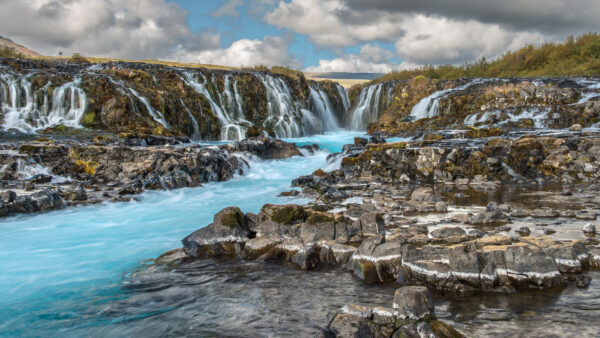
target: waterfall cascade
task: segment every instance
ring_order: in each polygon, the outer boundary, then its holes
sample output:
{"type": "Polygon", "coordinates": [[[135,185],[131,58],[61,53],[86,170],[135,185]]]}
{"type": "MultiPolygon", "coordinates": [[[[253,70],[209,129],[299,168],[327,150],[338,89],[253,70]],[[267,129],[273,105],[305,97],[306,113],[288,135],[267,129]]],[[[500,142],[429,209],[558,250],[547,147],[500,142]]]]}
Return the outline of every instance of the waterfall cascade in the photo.
{"type": "Polygon", "coordinates": [[[363,88],[359,96],[358,104],[352,113],[351,124],[351,130],[366,130],[369,123],[376,121],[379,116],[380,99],[382,89],[385,84],[382,83],[373,85],[363,88]]]}
{"type": "Polygon", "coordinates": [[[412,108],[410,115],[413,119],[413,120],[417,120],[425,118],[430,118],[439,115],[439,101],[444,98],[450,93],[464,90],[476,84],[484,83],[487,80],[477,79],[458,87],[437,91],[429,96],[422,99],[412,108]]]}
{"type": "Polygon", "coordinates": [[[296,93],[285,78],[274,74],[258,72],[239,73],[243,76],[250,76],[251,87],[262,84],[265,89],[266,96],[257,98],[252,104],[265,104],[266,111],[248,110],[248,95],[255,97],[256,93],[244,92],[247,85],[243,85],[236,72],[208,72],[201,70],[188,70],[172,68],[161,70],[140,68],[152,77],[151,84],[140,85],[112,72],[123,72],[139,66],[119,63],[101,65],[93,65],[57,71],[53,70],[45,71],[34,69],[25,74],[4,65],[0,70],[0,116],[2,129],[32,133],[57,125],[79,128],[90,122],[81,122],[88,109],[93,109],[90,116],[98,121],[103,102],[98,104],[98,96],[116,98],[119,109],[130,110],[136,118],[151,120],[167,129],[180,129],[194,139],[201,139],[207,128],[200,128],[200,117],[206,114],[214,114],[221,127],[220,140],[237,140],[246,137],[247,129],[254,125],[272,130],[277,137],[297,137],[340,129],[340,117],[333,114],[348,111],[350,104],[346,90],[339,86],[333,94],[325,91],[318,83],[310,81],[305,96],[301,93],[296,93]],[[202,104],[191,106],[186,98],[180,97],[174,102],[165,100],[173,95],[173,91],[165,93],[162,88],[154,88],[164,81],[154,72],[168,71],[181,79],[183,84],[197,93],[211,107],[203,112],[202,104]],[[162,105],[157,107],[157,95],[162,105]],[[181,114],[183,120],[178,120],[178,116],[172,114],[181,114]],[[94,96],[88,102],[88,93],[94,96]]]}
{"type": "Polygon", "coordinates": [[[31,75],[19,76],[9,73],[0,73],[0,105],[2,114],[4,118],[3,127],[7,129],[15,129],[25,132],[32,132],[52,126],[60,124],[70,127],[80,127],[80,121],[85,111],[86,105],[86,92],[80,88],[81,79],[77,77],[72,81],[50,90],[53,83],[49,82],[43,87],[33,91],[30,79],[31,75]]]}

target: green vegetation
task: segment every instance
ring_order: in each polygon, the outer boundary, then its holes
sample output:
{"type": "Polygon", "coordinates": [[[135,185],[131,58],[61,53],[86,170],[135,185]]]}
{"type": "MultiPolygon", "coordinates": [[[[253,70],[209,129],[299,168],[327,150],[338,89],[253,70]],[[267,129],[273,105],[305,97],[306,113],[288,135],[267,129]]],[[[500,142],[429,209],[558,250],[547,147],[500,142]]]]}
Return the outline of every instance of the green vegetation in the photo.
{"type": "Polygon", "coordinates": [[[3,47],[1,48],[0,49],[0,57],[11,58],[25,58],[25,56],[17,51],[11,48],[7,47],[3,47]]]}
{"type": "Polygon", "coordinates": [[[71,62],[78,63],[89,63],[89,61],[83,56],[78,53],[74,53],[71,57],[69,61],[71,62]]]}
{"type": "Polygon", "coordinates": [[[302,206],[293,205],[289,205],[281,208],[276,209],[273,213],[271,217],[272,220],[277,223],[290,225],[300,220],[303,221],[307,218],[308,215],[302,206]]]}
{"type": "Polygon", "coordinates": [[[493,61],[487,61],[484,57],[477,62],[460,66],[446,65],[436,66],[426,65],[417,69],[391,72],[371,81],[365,85],[397,80],[406,80],[421,76],[432,79],[481,78],[492,77],[504,78],[517,77],[552,76],[600,76],[600,35],[596,33],[587,33],[576,38],[570,37],[563,43],[548,43],[537,46],[533,45],[528,45],[514,52],[508,52],[498,59],[493,61]]]}

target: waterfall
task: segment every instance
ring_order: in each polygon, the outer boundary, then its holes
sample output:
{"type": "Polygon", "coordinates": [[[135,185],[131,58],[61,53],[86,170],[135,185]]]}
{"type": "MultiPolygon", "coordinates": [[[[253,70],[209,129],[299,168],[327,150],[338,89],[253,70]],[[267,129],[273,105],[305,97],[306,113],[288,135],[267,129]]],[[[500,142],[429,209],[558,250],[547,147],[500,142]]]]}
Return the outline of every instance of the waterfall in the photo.
{"type": "Polygon", "coordinates": [[[452,92],[464,90],[473,85],[481,83],[487,80],[476,79],[464,85],[454,88],[437,91],[429,96],[422,99],[413,107],[409,116],[413,117],[413,120],[417,120],[425,118],[430,118],[439,115],[439,103],[440,99],[444,98],[448,94],[452,92]]]}
{"type": "Polygon", "coordinates": [[[201,134],[199,128],[198,122],[197,121],[189,109],[185,104],[182,98],[180,98],[180,102],[184,108],[185,108],[189,118],[192,123],[193,131],[193,133],[191,137],[193,140],[200,140],[201,138],[201,134]]]}
{"type": "Polygon", "coordinates": [[[311,106],[317,113],[324,124],[324,128],[320,132],[328,131],[339,130],[339,125],[334,115],[332,106],[329,99],[321,87],[316,83],[316,89],[309,85],[310,93],[310,100],[311,106]]]}
{"type": "MultiPolygon", "coordinates": [[[[303,118],[303,110],[298,111],[293,101],[291,90],[282,79],[270,75],[260,74],[258,77],[264,85],[267,92],[268,110],[268,117],[264,125],[272,124],[276,136],[280,138],[299,137],[304,134],[302,127],[298,122],[303,118]]],[[[305,119],[311,120],[312,115],[305,119]]]]}
{"type": "Polygon", "coordinates": [[[373,85],[363,88],[359,96],[358,104],[352,113],[351,128],[353,130],[366,130],[369,123],[374,122],[379,118],[379,110],[381,91],[383,87],[383,83],[379,84],[373,85]]]}
{"type": "MultiPolygon", "coordinates": [[[[219,101],[221,104],[220,106],[207,88],[207,79],[201,74],[203,81],[199,82],[191,72],[185,72],[183,78],[182,78],[185,83],[207,99],[213,112],[221,124],[221,140],[240,140],[244,138],[246,133],[246,128],[241,125],[240,122],[248,122],[246,121],[236,119],[235,116],[230,116],[231,110],[224,109],[224,105],[229,108],[237,106],[241,107],[241,99],[239,100],[235,97],[236,105],[233,105],[233,101],[231,93],[229,90],[229,77],[225,75],[225,87],[224,94],[219,93],[219,101]],[[225,95],[228,104],[224,104],[223,95],[225,95]]],[[[243,110],[237,113],[241,116],[243,116],[243,110]]],[[[235,88],[234,93],[238,90],[235,88]]]]}
{"type": "Polygon", "coordinates": [[[350,103],[347,89],[336,83],[336,87],[338,91],[338,93],[342,102],[343,109],[344,113],[348,112],[350,109],[350,103]]]}
{"type": "Polygon", "coordinates": [[[156,122],[160,123],[163,127],[168,128],[168,125],[162,114],[162,113],[155,111],[151,105],[148,101],[146,97],[140,95],[137,91],[132,88],[128,88],[131,93],[140,101],[142,102],[146,108],[146,109],[151,116],[156,122]]]}
{"type": "Polygon", "coordinates": [[[51,83],[33,92],[31,84],[26,76],[20,78],[4,72],[0,76],[0,84],[2,88],[2,96],[1,109],[3,116],[2,128],[7,129],[15,129],[25,132],[34,132],[38,130],[61,124],[65,126],[77,128],[81,127],[80,121],[85,111],[87,100],[85,92],[80,88],[81,79],[77,78],[54,89],[51,100],[49,100],[48,91],[51,83]],[[43,104],[39,105],[40,97],[42,98],[43,104]]]}

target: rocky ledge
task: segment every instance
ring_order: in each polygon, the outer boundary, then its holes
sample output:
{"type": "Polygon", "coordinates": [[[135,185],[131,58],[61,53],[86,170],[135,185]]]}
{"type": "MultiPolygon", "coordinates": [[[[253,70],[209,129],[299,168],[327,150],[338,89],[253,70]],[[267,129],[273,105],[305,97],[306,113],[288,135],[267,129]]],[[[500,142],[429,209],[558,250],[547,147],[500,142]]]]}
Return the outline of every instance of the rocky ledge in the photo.
{"type": "MultiPolygon", "coordinates": [[[[302,151],[293,144],[270,138],[254,138],[235,142],[222,146],[203,146],[192,143],[182,143],[178,138],[152,137],[135,138],[100,140],[44,139],[40,141],[14,143],[1,145],[0,156],[0,180],[3,192],[0,202],[0,216],[60,209],[70,205],[91,204],[106,201],[125,201],[146,190],[167,190],[185,187],[197,187],[207,182],[228,180],[237,174],[242,174],[250,165],[247,159],[249,155],[264,159],[278,159],[302,155],[302,151]],[[146,141],[159,145],[149,147],[146,141]]],[[[304,152],[314,151],[316,147],[305,147],[304,152]]]]}
{"type": "Polygon", "coordinates": [[[404,287],[397,289],[394,295],[392,308],[382,307],[368,307],[352,304],[345,305],[340,311],[334,314],[323,333],[322,337],[441,337],[454,338],[463,337],[463,335],[447,324],[436,319],[434,312],[434,304],[428,289],[423,287],[414,286],[412,287],[404,287]]]}

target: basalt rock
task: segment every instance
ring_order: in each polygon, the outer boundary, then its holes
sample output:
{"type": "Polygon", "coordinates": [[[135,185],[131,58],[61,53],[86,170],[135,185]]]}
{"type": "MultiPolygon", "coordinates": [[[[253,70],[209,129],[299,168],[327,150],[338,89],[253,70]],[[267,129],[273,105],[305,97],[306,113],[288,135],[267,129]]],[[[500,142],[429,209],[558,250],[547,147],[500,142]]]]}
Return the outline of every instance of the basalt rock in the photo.
{"type": "Polygon", "coordinates": [[[273,159],[282,159],[294,156],[301,156],[302,154],[294,144],[288,143],[277,139],[264,137],[258,137],[254,138],[248,138],[241,141],[236,141],[222,147],[231,152],[242,152],[251,154],[266,160],[273,159]]]}

